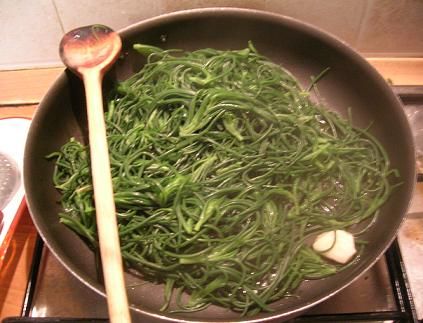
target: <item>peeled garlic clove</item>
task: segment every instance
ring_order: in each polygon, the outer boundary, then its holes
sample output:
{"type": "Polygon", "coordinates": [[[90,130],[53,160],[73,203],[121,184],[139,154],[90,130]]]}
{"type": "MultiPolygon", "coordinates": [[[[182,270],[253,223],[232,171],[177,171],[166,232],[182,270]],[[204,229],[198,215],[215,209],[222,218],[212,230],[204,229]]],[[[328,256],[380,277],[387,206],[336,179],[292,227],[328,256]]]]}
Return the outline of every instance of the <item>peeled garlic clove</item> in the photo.
{"type": "Polygon", "coordinates": [[[337,230],[335,231],[331,231],[325,232],[317,236],[312,246],[314,250],[320,253],[325,257],[339,263],[344,264],[351,260],[357,251],[355,245],[354,236],[350,233],[346,231],[342,230],[337,230]]]}

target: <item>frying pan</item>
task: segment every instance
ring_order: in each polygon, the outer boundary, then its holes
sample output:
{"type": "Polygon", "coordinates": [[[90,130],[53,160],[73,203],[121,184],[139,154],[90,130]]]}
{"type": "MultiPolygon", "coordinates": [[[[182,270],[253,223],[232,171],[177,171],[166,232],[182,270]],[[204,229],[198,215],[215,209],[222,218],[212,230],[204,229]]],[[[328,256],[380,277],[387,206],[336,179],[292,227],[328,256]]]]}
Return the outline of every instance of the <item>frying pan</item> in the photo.
{"type": "MultiPolygon", "coordinates": [[[[127,290],[135,322],[142,319],[147,322],[164,321],[236,321],[263,322],[269,320],[283,320],[298,315],[314,305],[330,297],[348,285],[375,263],[393,240],[406,212],[413,192],[415,179],[415,164],[413,140],[408,123],[398,100],[382,77],[359,55],[341,41],[311,26],[283,16],[257,11],[232,8],[213,8],[178,12],[147,20],[122,30],[123,48],[122,57],[105,79],[105,94],[115,81],[124,79],[139,69],[146,61],[131,49],[131,44],[138,42],[166,48],[178,48],[193,50],[208,47],[220,49],[244,49],[250,39],[261,53],[290,70],[305,87],[310,83],[310,77],[329,67],[330,71],[318,85],[320,96],[329,108],[344,116],[350,107],[355,126],[366,127],[372,123],[371,131],[381,142],[386,149],[393,167],[400,171],[402,184],[381,209],[377,222],[363,238],[369,242],[358,262],[346,270],[327,278],[303,283],[296,292],[297,297],[283,299],[271,305],[275,312],[259,314],[253,317],[241,317],[236,313],[214,306],[200,312],[185,314],[169,314],[158,312],[162,302],[163,286],[145,283],[134,273],[126,272],[127,283],[134,287],[127,290]]],[[[42,101],[33,120],[26,146],[24,165],[24,176],[28,205],[36,227],[49,248],[67,269],[82,282],[104,296],[104,288],[97,272],[95,255],[78,236],[57,221],[60,210],[59,195],[52,185],[53,162],[47,161],[45,156],[56,150],[72,136],[87,143],[87,136],[84,92],[80,80],[66,70],[58,79],[42,101]]]]}

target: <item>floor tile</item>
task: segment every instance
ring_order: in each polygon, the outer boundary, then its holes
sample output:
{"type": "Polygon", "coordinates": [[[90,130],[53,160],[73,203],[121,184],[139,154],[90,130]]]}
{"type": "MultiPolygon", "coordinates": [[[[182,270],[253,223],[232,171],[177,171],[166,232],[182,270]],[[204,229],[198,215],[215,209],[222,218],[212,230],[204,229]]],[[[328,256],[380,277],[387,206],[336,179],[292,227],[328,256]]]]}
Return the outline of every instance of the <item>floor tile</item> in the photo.
{"type": "Polygon", "coordinates": [[[1,46],[0,55],[0,70],[24,68],[61,65],[60,59],[58,53],[58,46],[62,35],[62,31],[53,4],[51,0],[0,0],[0,22],[1,26],[0,31],[1,46]]]}
{"type": "Polygon", "coordinates": [[[0,70],[37,67],[58,66],[62,65],[58,53],[58,45],[63,33],[61,22],[65,31],[84,25],[99,23],[107,25],[117,30],[142,20],[166,13],[186,9],[210,7],[239,7],[270,11],[299,19],[318,27],[338,37],[365,55],[384,56],[423,56],[423,13],[423,0],[325,0],[211,0],[94,0],[90,1],[80,0],[0,0],[0,35],[1,39],[0,62],[0,70]]]}
{"type": "Polygon", "coordinates": [[[361,20],[365,7],[365,0],[327,0],[325,1],[317,0],[221,0],[162,0],[162,9],[166,12],[196,8],[211,7],[237,7],[263,10],[277,13],[295,18],[319,27],[337,36],[351,45],[355,47],[360,27],[361,20]]]}
{"type": "Polygon", "coordinates": [[[120,29],[127,26],[140,21],[160,14],[160,1],[138,0],[123,0],[119,1],[113,0],[98,0],[94,1],[78,0],[68,1],[70,0],[54,0],[57,8],[57,9],[65,30],[66,31],[82,26],[99,23],[106,25],[116,30],[120,29]]]}
{"type": "Polygon", "coordinates": [[[396,1],[386,0],[372,0],[364,21],[362,31],[358,41],[358,47],[361,52],[377,52],[395,56],[399,55],[404,56],[423,56],[423,1],[413,0],[400,0],[396,1]]]}
{"type": "Polygon", "coordinates": [[[181,10],[193,9],[197,8],[218,7],[235,7],[253,9],[261,10],[265,10],[266,2],[265,0],[175,0],[162,0],[162,8],[164,12],[171,12],[181,10]]]}
{"type": "Polygon", "coordinates": [[[356,47],[358,35],[360,28],[361,21],[366,5],[366,0],[328,0],[324,1],[318,0],[267,0],[265,9],[271,11],[298,19],[311,24],[324,30],[336,36],[350,45],[356,47]]]}

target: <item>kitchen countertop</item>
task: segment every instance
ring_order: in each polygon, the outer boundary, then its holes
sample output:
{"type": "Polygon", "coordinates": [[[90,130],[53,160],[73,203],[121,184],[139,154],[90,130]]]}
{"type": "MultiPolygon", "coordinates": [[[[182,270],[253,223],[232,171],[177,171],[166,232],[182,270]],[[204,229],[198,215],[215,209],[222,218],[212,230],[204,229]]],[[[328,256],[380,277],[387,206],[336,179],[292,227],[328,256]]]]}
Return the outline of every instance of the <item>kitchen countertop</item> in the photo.
{"type": "MultiPolygon", "coordinates": [[[[32,253],[36,238],[36,230],[27,211],[22,214],[10,243],[5,264],[0,273],[0,319],[10,316],[20,316],[21,309],[32,259],[32,253]]],[[[46,68],[39,69],[8,71],[0,71],[0,118],[11,117],[31,117],[34,113],[38,104],[48,89],[63,70],[63,68],[46,68]]],[[[395,85],[423,85],[423,58],[367,58],[370,63],[387,79],[395,85]]],[[[419,183],[416,187],[416,193],[409,210],[410,213],[423,212],[423,184],[419,183]]]]}

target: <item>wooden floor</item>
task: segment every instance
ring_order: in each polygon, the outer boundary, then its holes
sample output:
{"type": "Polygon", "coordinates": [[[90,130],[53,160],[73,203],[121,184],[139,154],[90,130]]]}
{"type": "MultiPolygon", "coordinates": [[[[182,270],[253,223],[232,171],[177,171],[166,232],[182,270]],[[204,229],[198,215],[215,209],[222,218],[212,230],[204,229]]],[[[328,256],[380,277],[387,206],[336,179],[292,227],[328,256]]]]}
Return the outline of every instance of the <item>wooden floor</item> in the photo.
{"type": "Polygon", "coordinates": [[[33,250],[37,234],[34,226],[27,210],[22,215],[18,225],[7,250],[6,256],[0,274],[0,319],[6,317],[19,315],[21,311],[23,299],[23,293],[26,287],[28,275],[31,264],[33,250]]]}

